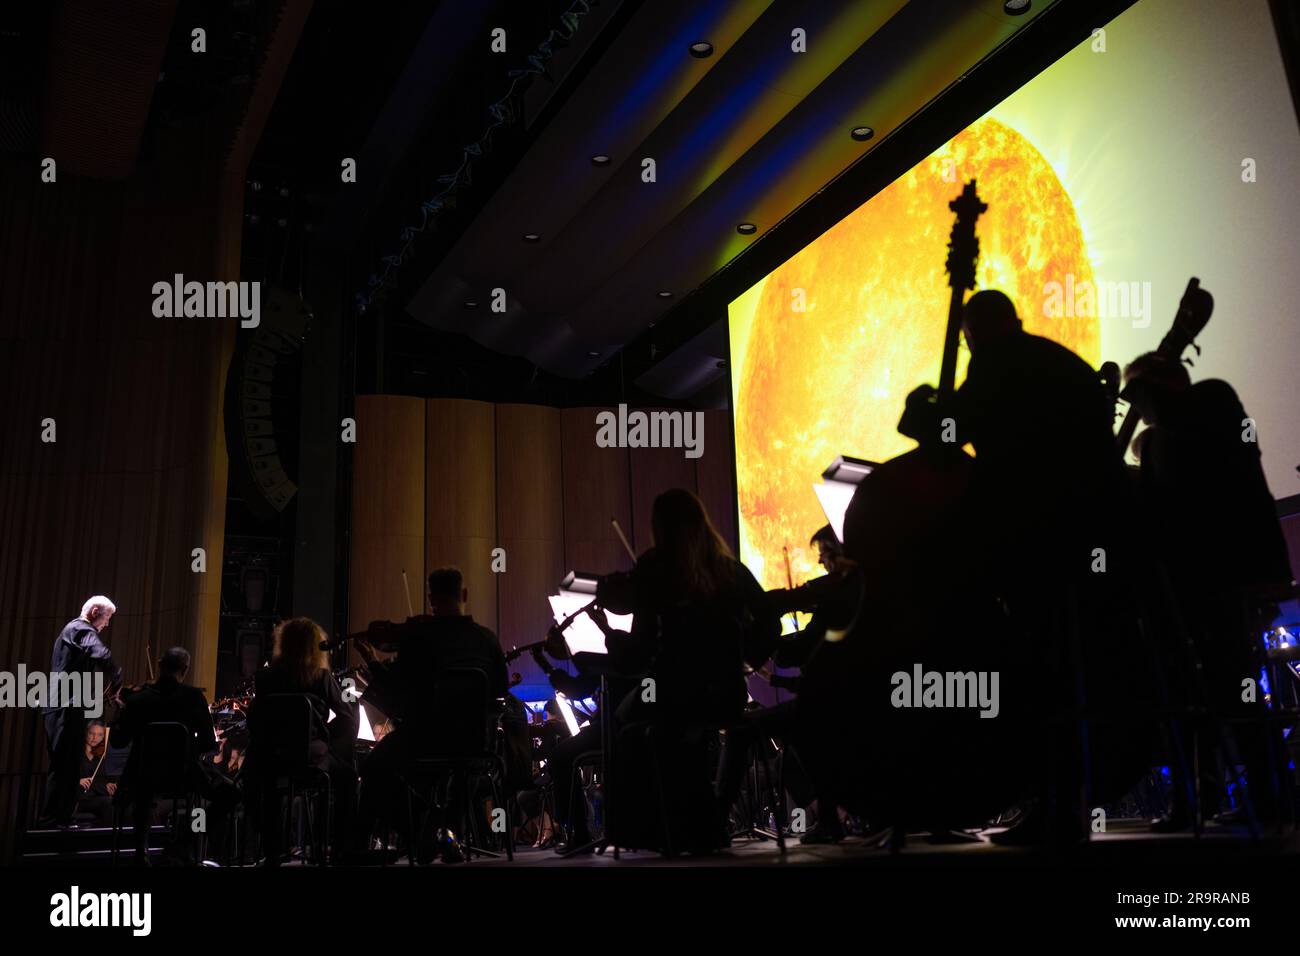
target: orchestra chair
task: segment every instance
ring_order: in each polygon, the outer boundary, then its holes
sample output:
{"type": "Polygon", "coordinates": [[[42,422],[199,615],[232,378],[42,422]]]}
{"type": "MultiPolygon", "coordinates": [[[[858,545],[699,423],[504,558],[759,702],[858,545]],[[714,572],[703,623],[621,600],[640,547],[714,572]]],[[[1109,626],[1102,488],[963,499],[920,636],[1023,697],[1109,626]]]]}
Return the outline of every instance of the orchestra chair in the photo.
{"type": "Polygon", "coordinates": [[[507,816],[504,837],[506,859],[514,860],[513,819],[513,797],[506,786],[507,770],[503,754],[504,732],[500,724],[505,702],[489,696],[488,676],[478,668],[445,668],[434,675],[429,707],[422,713],[405,721],[402,729],[417,744],[401,775],[407,789],[408,821],[408,863],[413,866],[417,863],[419,837],[429,822],[440,786],[456,774],[464,778],[464,812],[470,831],[461,842],[464,848],[480,856],[498,856],[496,852],[486,849],[477,805],[475,784],[485,778],[489,783],[493,808],[502,808],[507,816]],[[415,813],[415,798],[423,800],[424,812],[415,813]]]}
{"type": "MultiPolygon", "coordinates": [[[[669,751],[681,752],[674,739],[682,735],[702,742],[709,735],[727,732],[744,741],[753,749],[761,746],[763,735],[752,715],[746,714],[736,721],[723,724],[696,724],[673,728],[671,732],[657,721],[638,721],[624,725],[619,734],[620,743],[615,748],[622,754],[639,751],[648,755],[648,770],[653,783],[653,803],[662,854],[667,858],[676,857],[681,842],[673,831],[672,820],[664,777],[663,755],[669,751]]],[[[766,798],[770,800],[776,820],[775,838],[781,855],[786,854],[784,802],[776,790],[775,775],[768,773],[766,798]]],[[[610,829],[607,820],[605,840],[617,847],[621,844],[610,829]]]]}
{"type": "MultiPolygon", "coordinates": [[[[583,770],[589,770],[595,775],[603,772],[603,751],[597,748],[578,753],[573,761],[572,773],[568,782],[569,790],[569,805],[571,813],[576,812],[579,798],[585,815],[590,806],[583,783],[583,770]]],[[[558,781],[553,781],[553,786],[563,785],[558,781]]],[[[603,853],[605,847],[601,846],[598,851],[603,853]]],[[[604,782],[602,777],[600,784],[604,788],[604,782]]]]}
{"type": "Polygon", "coordinates": [[[749,784],[749,806],[744,817],[750,823],[737,833],[732,832],[731,837],[742,836],[764,840],[774,838],[782,855],[786,853],[785,833],[786,823],[784,775],[784,750],[760,724],[761,709],[746,712],[740,720],[720,728],[724,738],[724,748],[737,740],[746,750],[749,784]],[[764,800],[768,801],[775,823],[775,828],[770,830],[761,812],[764,800]]]}
{"type": "Polygon", "coordinates": [[[268,790],[285,800],[281,818],[281,847],[289,845],[283,838],[291,820],[295,799],[302,796],[305,810],[305,825],[314,863],[326,865],[334,814],[334,795],[329,773],[313,764],[312,751],[314,710],[308,694],[264,694],[255,698],[249,711],[250,753],[253,757],[259,796],[268,790]],[[317,827],[314,806],[323,797],[325,808],[324,828],[317,827]]]}
{"type": "MultiPolygon", "coordinates": [[[[560,856],[565,857],[577,855],[591,849],[602,855],[608,847],[613,847],[613,856],[616,861],[620,859],[619,845],[614,841],[612,828],[614,799],[612,779],[614,775],[614,723],[613,716],[614,704],[611,700],[607,674],[602,673],[600,679],[600,699],[599,716],[601,735],[601,747],[597,750],[580,753],[574,763],[574,778],[578,776],[583,765],[599,767],[602,798],[602,837],[578,847],[571,846],[560,856]]],[[[558,781],[552,780],[552,787],[563,785],[558,781]]],[[[570,785],[575,781],[571,778],[570,785]]],[[[572,800],[570,806],[572,812],[572,800]]]]}
{"type": "MultiPolygon", "coordinates": [[[[130,765],[129,789],[120,788],[113,802],[111,865],[115,867],[118,863],[125,806],[128,800],[170,800],[172,804],[170,815],[173,845],[179,843],[182,827],[188,827],[192,809],[201,801],[192,786],[191,763],[192,734],[186,725],[173,721],[147,723],[133,746],[133,760],[130,765]]],[[[197,859],[203,858],[201,841],[204,835],[200,834],[197,859]]]]}

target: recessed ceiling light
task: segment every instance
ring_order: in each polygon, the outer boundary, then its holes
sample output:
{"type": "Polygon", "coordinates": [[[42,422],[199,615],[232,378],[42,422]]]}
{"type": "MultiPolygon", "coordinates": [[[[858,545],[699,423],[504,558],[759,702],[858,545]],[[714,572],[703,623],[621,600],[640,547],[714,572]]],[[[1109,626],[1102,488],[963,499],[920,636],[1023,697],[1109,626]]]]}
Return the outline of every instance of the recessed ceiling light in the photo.
{"type": "Polygon", "coordinates": [[[478,302],[474,300],[468,300],[463,303],[465,309],[474,309],[478,307],[478,302]]]}
{"type": "Polygon", "coordinates": [[[689,46],[689,51],[692,57],[703,59],[711,56],[714,50],[713,45],[707,41],[696,41],[689,46]]]}
{"type": "Polygon", "coordinates": [[[533,233],[526,233],[522,237],[524,241],[532,243],[538,242],[541,238],[539,234],[533,233]]]}
{"type": "Polygon", "coordinates": [[[1028,12],[1032,5],[1031,0],[1005,0],[1003,7],[1006,14],[1013,16],[1018,16],[1028,12]]]}
{"type": "Polygon", "coordinates": [[[589,351],[589,357],[596,358],[600,356],[600,352],[596,351],[589,351]]]}
{"type": "Polygon", "coordinates": [[[851,136],[855,141],[864,142],[870,140],[874,135],[874,130],[868,126],[861,126],[851,129],[851,136]]]}
{"type": "Polygon", "coordinates": [[[592,164],[596,166],[606,166],[610,164],[611,160],[610,156],[603,154],[596,154],[591,157],[592,164]]]}
{"type": "Polygon", "coordinates": [[[673,297],[673,291],[662,290],[657,293],[658,297],[662,299],[667,299],[673,297]]]}
{"type": "Polygon", "coordinates": [[[748,222],[743,222],[737,225],[737,232],[742,235],[752,235],[756,233],[757,229],[755,224],[748,222]]]}

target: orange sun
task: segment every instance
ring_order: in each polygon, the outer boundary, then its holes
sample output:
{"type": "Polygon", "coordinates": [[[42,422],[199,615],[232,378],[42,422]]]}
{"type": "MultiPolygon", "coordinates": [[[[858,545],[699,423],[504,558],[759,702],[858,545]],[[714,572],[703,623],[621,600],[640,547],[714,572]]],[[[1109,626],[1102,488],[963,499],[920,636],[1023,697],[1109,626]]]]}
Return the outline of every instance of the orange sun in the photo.
{"type": "MultiPolygon", "coordinates": [[[[785,586],[784,545],[790,548],[797,582],[815,573],[815,556],[805,549],[810,535],[827,520],[811,487],[838,453],[882,461],[914,445],[895,430],[905,397],[917,384],[937,381],[949,294],[943,262],[953,217],[947,205],[973,177],[988,208],[976,227],[981,244],[976,288],[1000,288],[1015,301],[1027,331],[1054,338],[1095,365],[1099,360],[1099,329],[1095,316],[1047,317],[1044,306],[1048,282],[1092,282],[1093,273],[1074,206],[1051,166],[1023,135],[992,118],[975,123],[768,276],[749,316],[733,310],[733,334],[748,332],[736,390],[735,417],[742,556],[766,588],[785,586]]],[[[963,346],[958,375],[964,376],[967,357],[963,346]]]]}

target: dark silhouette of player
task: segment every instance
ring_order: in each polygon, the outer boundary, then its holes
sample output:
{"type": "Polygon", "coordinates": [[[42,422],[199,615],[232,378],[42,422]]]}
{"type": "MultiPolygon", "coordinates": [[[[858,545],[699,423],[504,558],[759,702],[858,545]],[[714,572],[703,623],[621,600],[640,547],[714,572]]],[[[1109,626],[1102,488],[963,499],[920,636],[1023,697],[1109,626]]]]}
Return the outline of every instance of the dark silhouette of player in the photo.
{"type": "MultiPolygon", "coordinates": [[[[1165,629],[1165,651],[1175,675],[1175,702],[1207,706],[1212,719],[1201,727],[1202,806],[1211,807],[1221,795],[1222,775],[1204,773],[1215,767],[1216,749],[1224,739],[1219,718],[1258,716],[1259,701],[1243,700],[1243,680],[1258,680],[1262,663],[1258,634],[1277,612],[1271,600],[1292,586],[1292,570],[1273,499],[1264,476],[1255,427],[1230,384],[1216,379],[1192,384],[1185,368],[1178,362],[1150,352],[1127,366],[1125,395],[1148,426],[1133,442],[1140,459],[1141,500],[1155,555],[1166,569],[1180,624],[1165,629]],[[1186,652],[1186,638],[1190,638],[1192,654],[1186,652]]],[[[1271,817],[1275,810],[1267,735],[1261,725],[1237,724],[1231,738],[1246,766],[1251,795],[1261,818],[1271,817]]],[[[1172,812],[1157,828],[1178,829],[1191,824],[1185,782],[1176,778],[1172,812]]]]}

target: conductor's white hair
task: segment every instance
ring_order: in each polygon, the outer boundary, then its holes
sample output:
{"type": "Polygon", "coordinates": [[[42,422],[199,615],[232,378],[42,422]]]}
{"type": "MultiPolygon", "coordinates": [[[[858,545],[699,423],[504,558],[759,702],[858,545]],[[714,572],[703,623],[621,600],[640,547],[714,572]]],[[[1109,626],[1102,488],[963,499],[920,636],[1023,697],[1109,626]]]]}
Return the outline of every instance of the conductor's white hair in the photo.
{"type": "Polygon", "coordinates": [[[88,599],[82,607],[80,616],[84,619],[90,620],[90,615],[93,608],[99,607],[115,613],[117,609],[114,603],[107,597],[103,595],[95,595],[88,599]]]}

